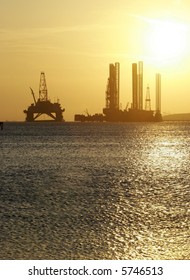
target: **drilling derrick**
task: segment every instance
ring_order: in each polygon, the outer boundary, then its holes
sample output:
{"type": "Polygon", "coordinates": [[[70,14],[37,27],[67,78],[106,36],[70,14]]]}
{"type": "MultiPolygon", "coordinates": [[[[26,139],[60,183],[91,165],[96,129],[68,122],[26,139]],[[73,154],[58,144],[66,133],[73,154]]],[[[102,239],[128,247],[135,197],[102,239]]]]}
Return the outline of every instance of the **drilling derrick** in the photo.
{"type": "Polygon", "coordinates": [[[119,108],[119,63],[115,63],[115,66],[114,64],[110,64],[109,67],[109,75],[107,87],[106,94],[106,108],[109,109],[114,110],[118,110],[119,108]]]}
{"type": "Polygon", "coordinates": [[[146,92],[145,107],[146,112],[147,111],[151,111],[151,104],[150,93],[150,89],[148,85],[147,87],[146,92]]]}
{"type": "Polygon", "coordinates": [[[106,106],[103,110],[104,114],[110,119],[115,119],[118,114],[119,110],[119,97],[120,79],[120,65],[117,61],[117,63],[109,65],[109,75],[106,92],[106,106]]]}
{"type": "Polygon", "coordinates": [[[41,72],[40,78],[39,93],[39,100],[42,101],[47,101],[48,99],[48,95],[46,83],[45,74],[44,72],[41,72]]]}
{"type": "Polygon", "coordinates": [[[66,110],[62,109],[60,104],[58,103],[60,102],[55,103],[51,103],[48,99],[48,94],[45,76],[45,72],[41,72],[40,78],[39,93],[39,97],[37,101],[36,100],[34,92],[30,87],[31,91],[32,95],[33,95],[34,103],[29,106],[27,110],[23,110],[26,115],[26,121],[31,122],[36,121],[41,115],[45,115],[49,116],[52,121],[55,121],[60,122],[64,121],[62,113],[66,110]]]}

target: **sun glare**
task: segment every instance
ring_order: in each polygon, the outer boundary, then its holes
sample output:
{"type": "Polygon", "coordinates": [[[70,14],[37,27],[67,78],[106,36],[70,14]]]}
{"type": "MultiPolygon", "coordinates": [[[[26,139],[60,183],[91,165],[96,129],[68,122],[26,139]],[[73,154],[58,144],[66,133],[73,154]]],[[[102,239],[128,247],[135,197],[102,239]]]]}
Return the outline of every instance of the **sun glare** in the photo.
{"type": "Polygon", "coordinates": [[[155,21],[151,21],[151,29],[148,35],[148,47],[151,54],[158,60],[165,60],[178,59],[184,56],[188,48],[187,47],[187,26],[183,24],[172,21],[168,21],[154,20],[155,21]]]}

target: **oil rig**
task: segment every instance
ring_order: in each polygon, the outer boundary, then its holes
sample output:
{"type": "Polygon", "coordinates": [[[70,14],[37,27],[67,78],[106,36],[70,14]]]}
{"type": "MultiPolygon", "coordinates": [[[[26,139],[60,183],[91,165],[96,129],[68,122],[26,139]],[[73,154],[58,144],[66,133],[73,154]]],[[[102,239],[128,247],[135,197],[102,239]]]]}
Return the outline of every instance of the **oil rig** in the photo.
{"type": "Polygon", "coordinates": [[[49,99],[48,98],[48,92],[46,83],[45,74],[44,72],[41,72],[40,78],[39,93],[39,97],[37,101],[35,95],[35,94],[31,87],[30,89],[33,97],[34,103],[33,103],[29,106],[27,110],[23,110],[26,115],[26,121],[29,122],[39,121],[38,119],[40,116],[44,114],[50,117],[50,121],[60,122],[64,121],[63,117],[63,113],[66,109],[62,109],[60,104],[58,101],[55,103],[51,103],[49,99]]]}
{"type": "Polygon", "coordinates": [[[141,122],[147,122],[160,121],[162,120],[161,111],[161,75],[157,73],[156,76],[156,108],[155,113],[151,108],[150,90],[147,86],[147,90],[145,102],[145,109],[143,109],[143,62],[139,61],[138,63],[132,63],[132,103],[129,109],[127,105],[125,110],[120,110],[119,105],[119,88],[120,74],[119,67],[120,67],[119,63],[111,64],[109,66],[109,75],[106,93],[106,106],[103,110],[104,115],[106,121],[141,122]]]}
{"type": "Polygon", "coordinates": [[[143,62],[139,60],[138,64],[133,62],[132,67],[132,101],[131,108],[128,108],[128,103],[125,110],[121,110],[119,105],[120,89],[120,65],[117,61],[115,64],[109,64],[109,74],[106,91],[105,106],[103,109],[103,114],[87,115],[89,116],[81,115],[75,115],[75,121],[96,121],[119,122],[147,122],[162,121],[161,108],[161,76],[158,72],[156,75],[156,111],[151,110],[150,89],[148,85],[146,94],[145,105],[145,109],[143,109],[143,62]]]}

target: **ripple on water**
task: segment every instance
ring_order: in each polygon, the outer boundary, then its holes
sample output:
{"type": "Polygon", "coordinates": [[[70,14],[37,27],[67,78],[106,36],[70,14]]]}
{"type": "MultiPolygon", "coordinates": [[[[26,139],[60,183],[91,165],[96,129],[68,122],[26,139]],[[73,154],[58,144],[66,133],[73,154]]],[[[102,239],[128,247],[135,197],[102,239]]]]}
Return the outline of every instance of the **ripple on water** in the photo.
{"type": "Polygon", "coordinates": [[[189,259],[190,246],[189,237],[190,206],[189,163],[190,149],[189,144],[190,134],[189,123],[164,123],[157,124],[68,124],[64,125],[40,124],[9,124],[1,136],[2,143],[1,147],[3,159],[3,164],[0,171],[0,178],[3,183],[0,190],[0,203],[1,251],[0,255],[2,259],[189,259]]]}

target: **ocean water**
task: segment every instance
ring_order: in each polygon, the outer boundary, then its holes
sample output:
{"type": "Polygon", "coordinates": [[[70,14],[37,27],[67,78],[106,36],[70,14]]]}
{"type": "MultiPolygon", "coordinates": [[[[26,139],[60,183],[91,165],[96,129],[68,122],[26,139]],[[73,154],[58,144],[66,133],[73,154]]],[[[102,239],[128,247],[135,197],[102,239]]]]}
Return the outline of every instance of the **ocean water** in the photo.
{"type": "Polygon", "coordinates": [[[20,123],[5,123],[4,128],[0,133],[0,259],[143,259],[190,259],[190,122],[163,122],[161,123],[20,123]]]}

